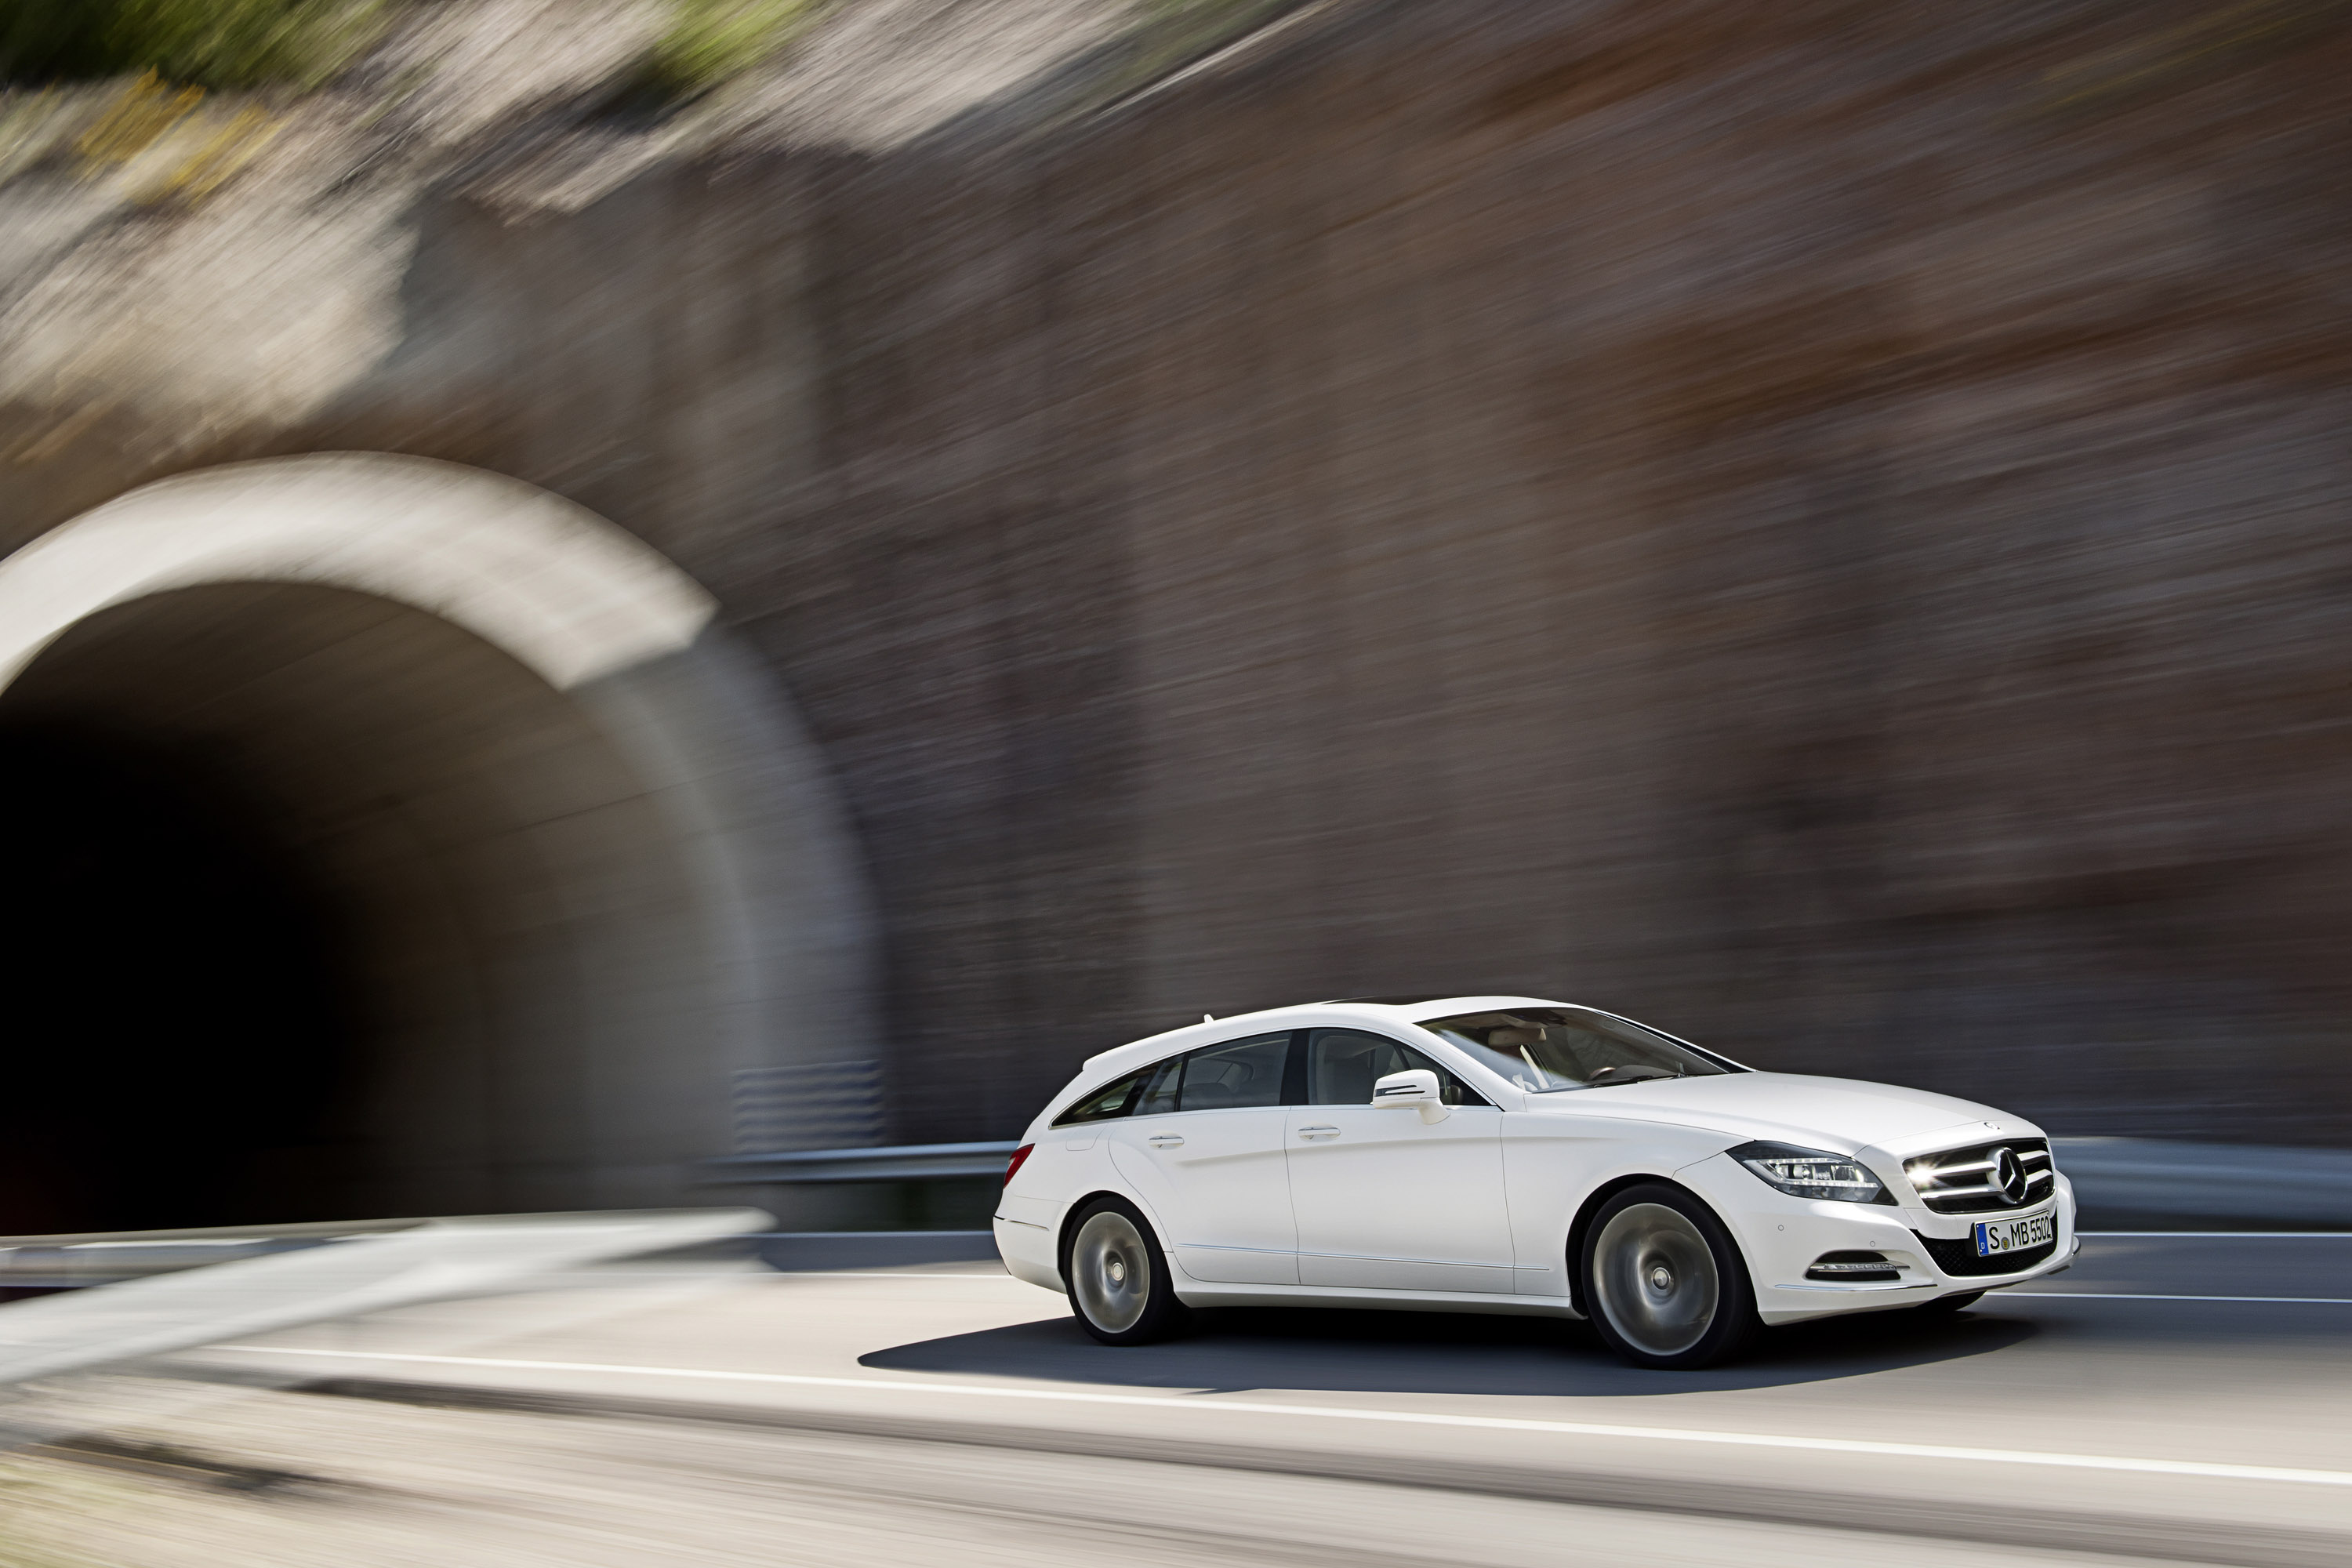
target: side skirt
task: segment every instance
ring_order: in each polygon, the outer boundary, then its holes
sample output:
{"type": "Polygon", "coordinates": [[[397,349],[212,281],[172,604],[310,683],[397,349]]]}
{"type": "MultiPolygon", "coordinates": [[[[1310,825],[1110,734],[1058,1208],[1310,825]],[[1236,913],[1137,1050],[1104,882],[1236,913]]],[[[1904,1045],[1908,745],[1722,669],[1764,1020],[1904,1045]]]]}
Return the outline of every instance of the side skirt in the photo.
{"type": "Polygon", "coordinates": [[[1202,1282],[1187,1279],[1178,1285],[1177,1297],[1190,1307],[1299,1307],[1438,1311],[1580,1319],[1566,1297],[1531,1297],[1465,1292],[1426,1292],[1332,1287],[1241,1285],[1202,1282]]]}

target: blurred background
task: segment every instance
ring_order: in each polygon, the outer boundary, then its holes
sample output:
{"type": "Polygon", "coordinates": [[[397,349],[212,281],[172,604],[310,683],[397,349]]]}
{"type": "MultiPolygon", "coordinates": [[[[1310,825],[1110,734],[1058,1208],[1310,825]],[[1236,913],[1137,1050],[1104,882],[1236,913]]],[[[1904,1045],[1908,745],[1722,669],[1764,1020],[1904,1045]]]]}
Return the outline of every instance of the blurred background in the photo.
{"type": "Polygon", "coordinates": [[[2352,426],[2351,6],[2334,0],[1911,5],[1663,0],[6,0],[0,14],[0,786],[14,835],[0,953],[13,1093],[0,1154],[0,1231],[27,1232],[680,1203],[812,1151],[870,1151],[758,1200],[810,1226],[974,1224],[1003,1142],[1088,1054],[1211,1013],[1368,992],[1532,992],[1619,1010],[1766,1068],[1885,1079],[2013,1107],[2061,1136],[2352,1147],[2352,426]]]}

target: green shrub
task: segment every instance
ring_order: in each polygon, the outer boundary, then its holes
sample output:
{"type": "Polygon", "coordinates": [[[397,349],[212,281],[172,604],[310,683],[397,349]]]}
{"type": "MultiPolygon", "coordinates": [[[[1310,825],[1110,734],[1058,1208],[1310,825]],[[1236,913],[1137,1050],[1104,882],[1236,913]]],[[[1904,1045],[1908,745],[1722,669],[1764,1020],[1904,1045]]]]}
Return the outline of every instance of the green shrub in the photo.
{"type": "MultiPolygon", "coordinates": [[[[241,89],[276,82],[313,86],[342,64],[378,30],[399,0],[0,0],[0,82],[18,84],[110,78],[149,71],[174,85],[241,89]]],[[[651,97],[671,100],[693,97],[759,61],[819,13],[829,0],[668,0],[669,20],[645,60],[641,87],[651,97]]]]}
{"type": "Polygon", "coordinates": [[[674,100],[694,96],[741,71],[778,47],[821,9],[827,0],[671,0],[672,20],[653,47],[643,73],[643,89],[655,97],[674,100]]]}
{"type": "Polygon", "coordinates": [[[17,83],[111,77],[151,70],[173,84],[236,89],[281,81],[310,86],[329,74],[373,32],[382,0],[0,0],[0,78],[17,83]]]}

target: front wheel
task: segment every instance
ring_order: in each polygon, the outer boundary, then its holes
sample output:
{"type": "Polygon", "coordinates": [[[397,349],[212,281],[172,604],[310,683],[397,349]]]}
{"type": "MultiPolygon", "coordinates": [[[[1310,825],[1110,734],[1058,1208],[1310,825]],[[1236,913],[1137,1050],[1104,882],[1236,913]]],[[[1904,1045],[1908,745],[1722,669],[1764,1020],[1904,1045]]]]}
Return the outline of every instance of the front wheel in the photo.
{"type": "Polygon", "coordinates": [[[1585,1232],[1580,1270],[1586,1310],[1601,1337],[1625,1361],[1641,1368],[1689,1371],[1716,1363],[1744,1350],[1759,1327],[1752,1287],[1735,1243],[1713,1212],[1689,1193],[1662,1183],[1633,1187],[1608,1199],[1585,1232]]]}
{"type": "Polygon", "coordinates": [[[1063,1270],[1074,1312],[1084,1331],[1106,1345],[1125,1346],[1151,1342],[1181,1330],[1190,1314],[1176,1296],[1165,1257],[1149,1225],[1134,1207],[1117,1198],[1102,1198],[1088,1205],[1072,1223],[1063,1270]]]}

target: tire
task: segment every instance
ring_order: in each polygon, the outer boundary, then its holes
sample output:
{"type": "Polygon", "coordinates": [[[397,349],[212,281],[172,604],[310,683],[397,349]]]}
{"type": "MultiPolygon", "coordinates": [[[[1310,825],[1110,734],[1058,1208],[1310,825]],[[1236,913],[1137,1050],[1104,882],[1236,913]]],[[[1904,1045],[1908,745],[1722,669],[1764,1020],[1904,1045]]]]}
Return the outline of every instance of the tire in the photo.
{"type": "Polygon", "coordinates": [[[1919,1303],[1906,1310],[1916,1314],[1924,1316],[1954,1314],[1976,1303],[1986,1292],[1979,1290],[1948,1296],[1919,1303]]]}
{"type": "Polygon", "coordinates": [[[1728,1231],[1705,1204],[1681,1188],[1656,1182],[1614,1194],[1586,1227],[1580,1263],[1582,1303],[1598,1334],[1620,1357],[1634,1366],[1657,1370],[1693,1370],[1719,1363],[1744,1351],[1760,1328],[1748,1269],[1728,1231]]]}
{"type": "Polygon", "coordinates": [[[1150,1225],[1132,1205],[1118,1198],[1104,1197],[1087,1205],[1073,1219],[1066,1233],[1062,1271],[1075,1316],[1085,1331],[1102,1344],[1120,1347],[1150,1343],[1179,1332],[1189,1324],[1190,1313],[1175,1294],[1171,1270],[1150,1225]]]}

